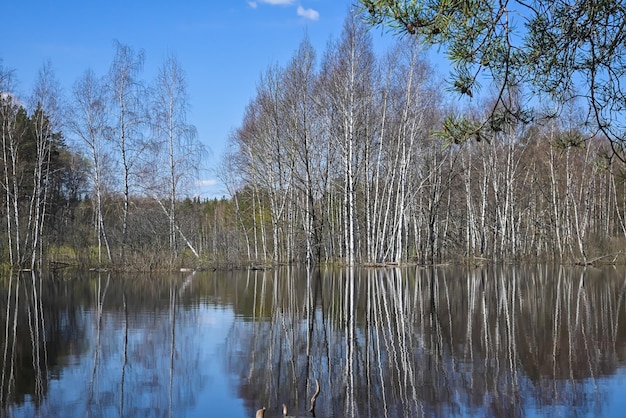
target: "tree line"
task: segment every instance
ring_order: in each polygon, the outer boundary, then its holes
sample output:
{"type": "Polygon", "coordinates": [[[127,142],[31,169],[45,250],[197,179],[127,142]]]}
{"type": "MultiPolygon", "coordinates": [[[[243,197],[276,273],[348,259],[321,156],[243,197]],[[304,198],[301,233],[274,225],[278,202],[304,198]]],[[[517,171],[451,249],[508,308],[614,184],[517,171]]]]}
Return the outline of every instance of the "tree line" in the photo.
{"type": "Polygon", "coordinates": [[[478,97],[464,106],[446,97],[447,84],[437,75],[418,40],[405,36],[380,57],[374,52],[370,30],[357,14],[347,17],[340,38],[328,46],[317,65],[316,52],[306,38],[285,66],[272,66],[262,75],[239,128],[233,134],[220,171],[236,211],[239,253],[256,262],[337,261],[347,264],[437,263],[452,260],[560,260],[586,264],[601,259],[613,262],[618,260],[625,236],[626,195],[623,165],[617,160],[607,137],[593,133],[583,119],[586,110],[571,103],[559,116],[530,123],[512,119],[493,124],[493,109],[505,105],[512,110],[521,96],[513,90],[498,98],[478,97]],[[462,123],[492,121],[469,139],[462,123]]]}
{"type": "Polygon", "coordinates": [[[41,68],[31,93],[25,99],[16,94],[16,74],[10,68],[0,65],[0,138],[2,142],[0,211],[3,221],[0,226],[0,236],[3,242],[0,258],[4,265],[21,269],[42,268],[44,263],[51,262],[57,267],[72,264],[106,267],[160,268],[177,263],[183,252],[199,258],[199,252],[184,230],[184,220],[177,217],[185,210],[178,208],[189,194],[189,186],[196,180],[204,150],[193,125],[187,121],[188,99],[184,71],[174,55],[166,56],[153,81],[143,79],[144,52],[116,41],[114,55],[108,72],[99,76],[89,69],[75,81],[68,94],[64,94],[49,62],[41,68]]]}
{"type": "Polygon", "coordinates": [[[228,193],[223,199],[203,200],[190,197],[190,188],[202,163],[203,149],[193,125],[187,121],[188,99],[183,68],[173,55],[165,58],[153,81],[143,77],[144,52],[117,42],[108,73],[99,75],[88,69],[64,95],[49,64],[43,66],[31,95],[24,99],[15,95],[15,72],[0,66],[1,179],[0,214],[1,261],[8,266],[35,269],[45,264],[150,269],[190,266],[205,267],[307,262],[358,264],[438,263],[453,260],[554,260],[587,263],[599,260],[618,261],[626,234],[626,185],[623,165],[615,155],[613,142],[584,123],[587,110],[572,103],[556,117],[531,122],[512,118],[494,122],[494,108],[514,109],[523,96],[512,88],[491,97],[474,97],[468,105],[449,98],[445,91],[450,88],[429,61],[420,42],[411,37],[401,37],[382,54],[374,51],[371,33],[360,14],[348,14],[339,37],[328,44],[320,57],[306,37],[285,65],[275,64],[264,71],[215,171],[228,193]],[[468,138],[474,124],[481,124],[480,134],[468,138]]]}

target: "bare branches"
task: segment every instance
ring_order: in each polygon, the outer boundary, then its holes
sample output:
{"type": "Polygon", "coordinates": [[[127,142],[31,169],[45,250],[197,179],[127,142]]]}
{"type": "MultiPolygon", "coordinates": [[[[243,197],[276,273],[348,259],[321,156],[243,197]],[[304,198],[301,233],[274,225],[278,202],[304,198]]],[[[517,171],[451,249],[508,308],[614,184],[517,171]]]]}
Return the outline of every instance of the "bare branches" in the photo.
{"type": "Polygon", "coordinates": [[[450,89],[465,98],[478,97],[481,89],[478,80],[482,78],[498,89],[495,105],[482,121],[471,125],[460,119],[452,130],[462,137],[448,139],[463,142],[468,139],[488,136],[493,125],[504,119],[509,123],[543,122],[554,117],[568,104],[583,97],[591,111],[583,127],[603,134],[610,140],[618,158],[625,159],[622,147],[626,139],[626,126],[621,122],[626,114],[626,94],[622,85],[626,69],[626,30],[626,6],[621,2],[601,0],[590,0],[573,3],[569,1],[479,1],[449,0],[427,1],[361,0],[364,15],[370,24],[387,26],[395,33],[414,35],[426,44],[441,48],[454,68],[449,78],[450,89]],[[524,95],[515,107],[507,106],[507,97],[513,92],[524,95]]]}

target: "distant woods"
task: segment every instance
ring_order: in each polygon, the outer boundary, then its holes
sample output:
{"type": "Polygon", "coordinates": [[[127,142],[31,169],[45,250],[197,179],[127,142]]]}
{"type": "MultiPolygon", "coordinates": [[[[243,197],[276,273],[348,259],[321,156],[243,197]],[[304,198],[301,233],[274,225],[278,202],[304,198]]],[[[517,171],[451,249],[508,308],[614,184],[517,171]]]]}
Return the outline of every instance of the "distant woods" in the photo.
{"type": "Polygon", "coordinates": [[[477,97],[464,107],[446,97],[446,87],[417,43],[404,37],[382,54],[375,53],[370,33],[358,16],[348,16],[340,34],[320,55],[305,37],[289,62],[271,66],[262,74],[239,125],[228,139],[228,148],[215,171],[229,196],[208,200],[194,199],[192,185],[202,167],[203,147],[192,123],[186,119],[189,104],[183,68],[173,56],[166,57],[153,80],[144,79],[144,52],[116,43],[108,73],[99,75],[88,69],[63,94],[49,64],[44,65],[29,97],[15,96],[16,74],[6,66],[0,66],[0,216],[0,262],[18,268],[62,267],[68,265],[150,270],[177,267],[265,266],[276,263],[335,262],[348,264],[437,263],[453,260],[559,260],[585,263],[623,260],[620,252],[626,242],[626,188],[624,165],[614,160],[609,141],[586,131],[579,116],[587,111],[573,107],[558,118],[542,124],[506,124],[474,140],[445,130],[451,120],[480,119],[491,100],[477,97]]]}

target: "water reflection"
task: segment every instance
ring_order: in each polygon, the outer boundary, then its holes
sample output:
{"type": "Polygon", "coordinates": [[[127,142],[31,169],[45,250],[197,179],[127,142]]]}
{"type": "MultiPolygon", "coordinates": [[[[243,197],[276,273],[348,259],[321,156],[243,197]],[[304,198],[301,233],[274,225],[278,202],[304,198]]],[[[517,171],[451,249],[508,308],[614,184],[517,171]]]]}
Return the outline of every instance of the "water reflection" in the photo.
{"type": "Polygon", "coordinates": [[[450,269],[427,269],[408,272],[399,269],[308,273],[305,278],[295,281],[276,272],[259,272],[235,293],[252,299],[252,322],[237,321],[229,342],[229,367],[242,381],[242,396],[259,399],[259,404],[278,405],[284,401],[305,412],[315,377],[323,383],[316,413],[320,416],[397,417],[416,416],[518,416],[554,414],[559,415],[621,415],[622,410],[613,408],[620,398],[610,399],[613,381],[623,374],[625,336],[623,299],[626,280],[617,271],[566,268],[508,267],[462,271],[450,269]]]}
{"type": "Polygon", "coordinates": [[[282,416],[281,404],[286,404],[291,414],[320,417],[523,416],[621,416],[625,406],[623,398],[626,349],[625,304],[626,274],[616,269],[587,269],[558,266],[502,266],[467,270],[451,268],[412,269],[316,270],[292,269],[222,273],[200,273],[167,277],[117,277],[93,273],[63,280],[31,274],[9,276],[0,281],[0,357],[0,416],[75,416],[252,417],[258,408],[267,406],[266,417],[282,416]],[[311,403],[318,379],[321,389],[313,409],[311,403]]]}

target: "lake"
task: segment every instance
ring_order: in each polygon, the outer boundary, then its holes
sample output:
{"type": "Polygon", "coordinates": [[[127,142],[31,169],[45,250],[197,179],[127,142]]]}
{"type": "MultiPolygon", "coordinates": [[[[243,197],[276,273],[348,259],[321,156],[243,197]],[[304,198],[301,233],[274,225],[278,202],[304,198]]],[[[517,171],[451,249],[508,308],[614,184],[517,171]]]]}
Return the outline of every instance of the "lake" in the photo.
{"type": "Polygon", "coordinates": [[[257,409],[266,406],[266,417],[282,417],[283,402],[291,415],[325,417],[408,417],[623,416],[626,409],[626,269],[547,265],[493,266],[471,268],[453,267],[378,269],[290,268],[262,271],[180,273],[169,276],[119,276],[95,272],[40,276],[29,273],[0,279],[0,417],[254,417],[257,409]],[[312,412],[308,412],[317,381],[321,387],[312,412]]]}

